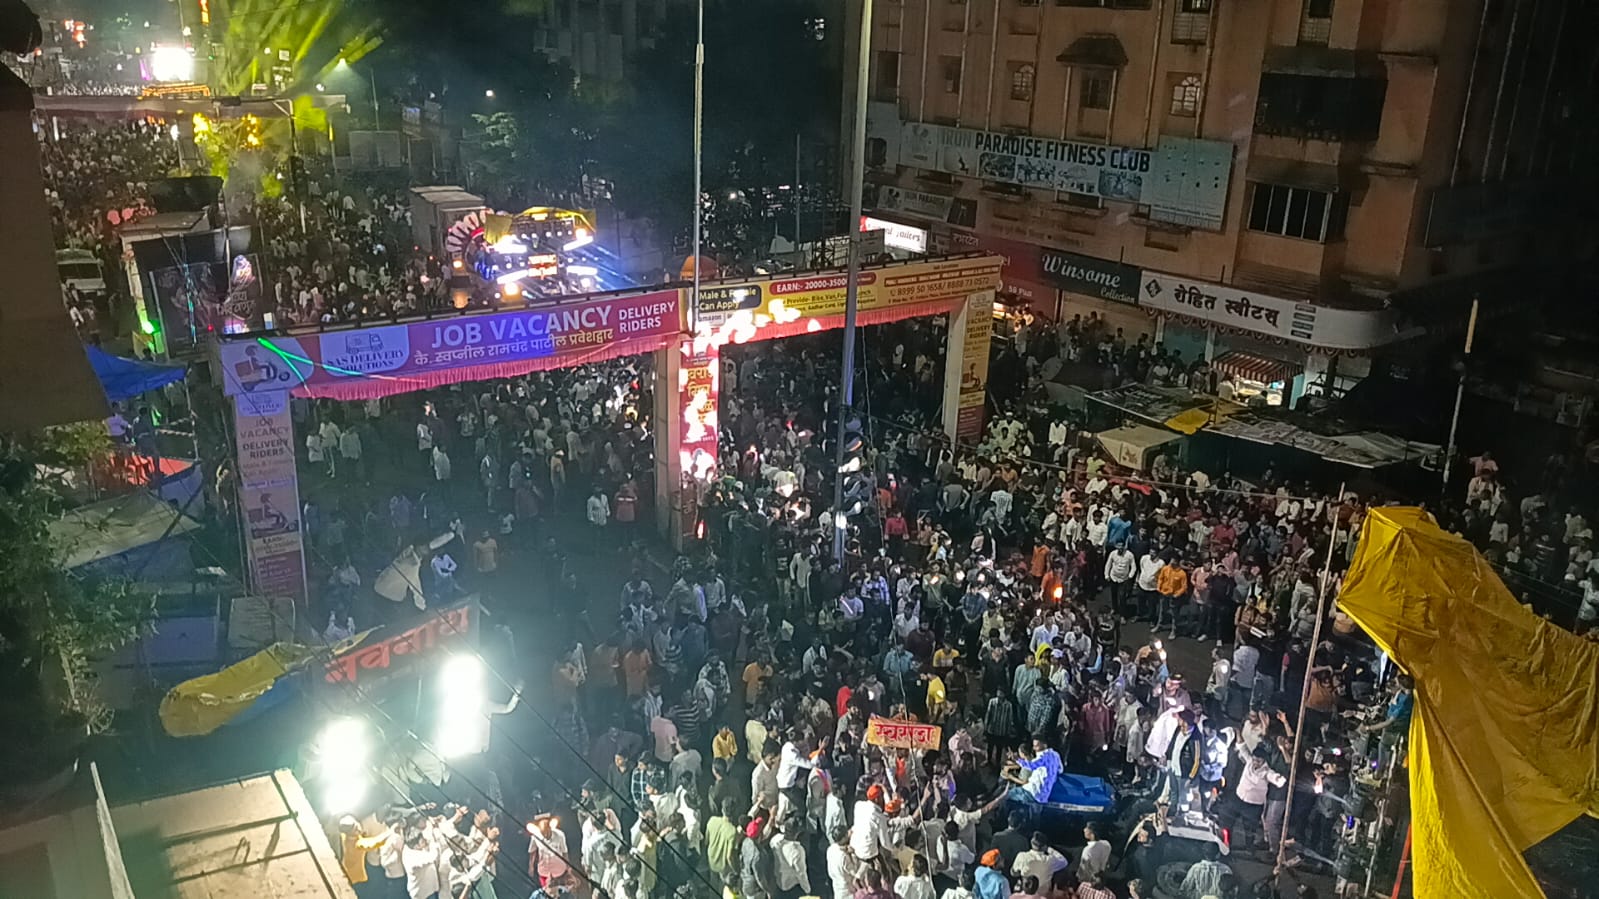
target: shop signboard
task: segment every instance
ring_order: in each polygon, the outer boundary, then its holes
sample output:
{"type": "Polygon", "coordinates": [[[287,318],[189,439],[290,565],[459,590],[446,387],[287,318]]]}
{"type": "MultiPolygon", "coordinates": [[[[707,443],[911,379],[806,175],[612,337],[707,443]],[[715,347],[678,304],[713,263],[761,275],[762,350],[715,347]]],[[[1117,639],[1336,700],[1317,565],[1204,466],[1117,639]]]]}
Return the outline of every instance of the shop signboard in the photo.
{"type": "Polygon", "coordinates": [[[1176,314],[1223,326],[1334,350],[1367,350],[1396,340],[1400,333],[1393,311],[1385,309],[1358,309],[1313,305],[1227,286],[1144,270],[1138,304],[1149,310],[1176,314]]]}
{"type": "Polygon", "coordinates": [[[295,336],[276,336],[224,343],[220,349],[226,392],[235,395],[288,387],[309,396],[340,395],[339,387],[356,382],[367,383],[375,396],[454,382],[443,374],[455,369],[478,368],[478,377],[498,377],[635,352],[653,351],[683,331],[681,293],[675,289],[621,297],[595,296],[557,304],[482,315],[455,316],[427,321],[295,336]]]}
{"type": "Polygon", "coordinates": [[[1314,337],[1318,307],[1215,284],[1146,271],[1139,301],[1147,308],[1195,317],[1214,323],[1287,339],[1309,341],[1314,337]]]}
{"type": "Polygon", "coordinates": [[[307,598],[293,427],[286,390],[278,389],[235,396],[238,480],[252,584],[257,595],[268,597],[285,597],[302,604],[307,598]]]}
{"type": "Polygon", "coordinates": [[[885,247],[919,254],[927,252],[928,234],[926,229],[916,227],[869,216],[861,216],[860,230],[864,233],[881,232],[885,247]]]}
{"type": "Polygon", "coordinates": [[[1040,248],[1040,265],[1045,279],[1055,287],[1075,293],[1123,303],[1136,304],[1141,272],[1137,267],[1072,252],[1047,248],[1040,248]]]}

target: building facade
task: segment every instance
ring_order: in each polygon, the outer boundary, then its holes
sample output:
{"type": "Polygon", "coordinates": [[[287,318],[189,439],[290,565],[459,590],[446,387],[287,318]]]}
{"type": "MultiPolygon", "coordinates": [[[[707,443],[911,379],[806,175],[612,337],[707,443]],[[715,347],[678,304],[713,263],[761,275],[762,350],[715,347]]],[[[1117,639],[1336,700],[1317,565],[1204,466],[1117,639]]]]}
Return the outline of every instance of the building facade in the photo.
{"type": "MultiPolygon", "coordinates": [[[[874,217],[925,230],[933,250],[984,249],[1007,256],[1006,294],[1050,319],[1098,314],[1127,335],[1149,334],[1189,359],[1234,353],[1274,360],[1331,391],[1362,377],[1375,357],[1464,327],[1473,296],[1487,308],[1527,301],[1557,283],[1560,267],[1591,256],[1593,230],[1579,213],[1594,183],[1579,155],[1594,137],[1595,9],[1579,0],[874,0],[871,32],[866,207],[874,217]]],[[[846,95],[853,96],[853,66],[847,66],[846,95]]]]}
{"type": "Polygon", "coordinates": [[[607,84],[619,83],[627,79],[630,57],[654,40],[670,6],[683,4],[686,0],[551,0],[543,5],[542,19],[533,36],[533,47],[554,58],[567,62],[580,78],[607,84]]]}

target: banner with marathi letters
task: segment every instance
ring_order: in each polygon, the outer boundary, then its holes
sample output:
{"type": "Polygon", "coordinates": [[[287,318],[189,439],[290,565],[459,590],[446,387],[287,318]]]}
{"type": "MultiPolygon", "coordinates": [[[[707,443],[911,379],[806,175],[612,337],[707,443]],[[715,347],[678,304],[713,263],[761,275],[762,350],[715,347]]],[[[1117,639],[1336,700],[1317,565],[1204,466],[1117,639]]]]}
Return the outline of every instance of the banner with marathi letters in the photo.
{"type": "Polygon", "coordinates": [[[374,682],[403,674],[416,668],[424,655],[443,645],[475,645],[480,611],[475,597],[451,606],[426,610],[400,623],[386,625],[366,631],[340,643],[326,665],[324,679],[331,684],[354,683],[369,687],[374,682]]]}
{"type": "Polygon", "coordinates": [[[873,716],[869,720],[866,735],[866,742],[871,745],[889,748],[899,748],[915,750],[939,750],[942,744],[942,730],[940,726],[916,723],[902,720],[873,716]]]}

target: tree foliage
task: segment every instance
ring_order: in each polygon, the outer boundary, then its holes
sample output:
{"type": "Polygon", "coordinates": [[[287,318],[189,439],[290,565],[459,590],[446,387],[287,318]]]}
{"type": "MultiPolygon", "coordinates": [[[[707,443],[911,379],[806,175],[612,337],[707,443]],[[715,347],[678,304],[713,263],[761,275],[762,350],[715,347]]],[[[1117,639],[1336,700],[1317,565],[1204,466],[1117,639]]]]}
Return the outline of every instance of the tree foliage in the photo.
{"type": "Polygon", "coordinates": [[[53,539],[49,527],[62,508],[63,485],[49,472],[74,467],[109,451],[104,426],[97,423],[31,436],[28,440],[0,437],[0,558],[0,663],[0,727],[37,739],[0,743],[0,778],[14,785],[50,775],[67,761],[82,736],[107,727],[110,719],[93,691],[92,662],[134,639],[151,618],[152,598],[125,581],[81,577],[63,569],[64,548],[53,539]]]}

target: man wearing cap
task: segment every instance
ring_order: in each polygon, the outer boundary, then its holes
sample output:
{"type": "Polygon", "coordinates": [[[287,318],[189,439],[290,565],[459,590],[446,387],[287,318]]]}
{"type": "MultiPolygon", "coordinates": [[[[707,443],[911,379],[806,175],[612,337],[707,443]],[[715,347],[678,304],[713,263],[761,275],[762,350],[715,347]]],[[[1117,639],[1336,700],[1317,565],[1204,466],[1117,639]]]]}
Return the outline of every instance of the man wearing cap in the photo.
{"type": "Polygon", "coordinates": [[[974,894],[977,899],[1010,899],[1011,893],[1009,882],[999,868],[1003,863],[999,849],[990,849],[980,858],[980,864],[975,873],[974,894]]]}
{"type": "Polygon", "coordinates": [[[368,837],[357,819],[350,815],[344,815],[339,822],[339,831],[341,839],[341,861],[344,871],[352,886],[359,888],[368,881],[366,860],[369,851],[383,846],[391,835],[387,832],[374,837],[368,837]]]}
{"type": "Polygon", "coordinates": [[[883,807],[884,796],[881,784],[872,784],[868,789],[864,799],[858,800],[855,804],[851,834],[851,848],[858,860],[865,864],[881,866],[884,853],[894,848],[894,841],[888,817],[883,807]]]}

